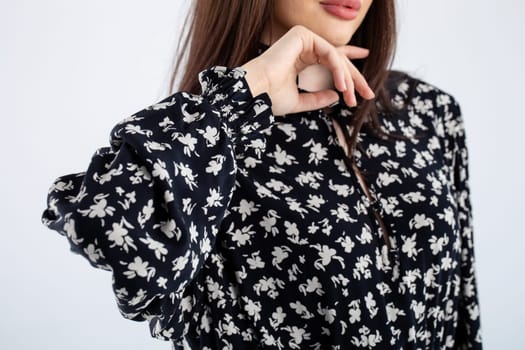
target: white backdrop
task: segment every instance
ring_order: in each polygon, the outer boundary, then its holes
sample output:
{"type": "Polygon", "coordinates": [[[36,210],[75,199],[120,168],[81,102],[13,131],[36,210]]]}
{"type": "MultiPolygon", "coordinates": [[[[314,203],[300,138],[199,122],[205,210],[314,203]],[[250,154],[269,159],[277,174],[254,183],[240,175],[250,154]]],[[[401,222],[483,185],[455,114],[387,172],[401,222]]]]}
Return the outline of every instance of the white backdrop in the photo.
{"type": "MultiPolygon", "coordinates": [[[[150,338],[147,324],[124,320],[117,312],[108,272],[94,269],[81,257],[70,253],[65,238],[39,223],[48,187],[57,176],[84,170],[96,148],[107,145],[110,129],[117,122],[165,96],[171,59],[185,12],[183,1],[94,0],[88,1],[60,0],[1,0],[0,5],[0,89],[2,137],[1,221],[0,286],[0,349],[170,349],[167,343],[150,338]]],[[[525,330],[523,298],[525,294],[523,252],[525,245],[525,232],[519,220],[524,218],[523,155],[525,148],[523,94],[525,52],[523,15],[525,2],[514,0],[487,1],[427,0],[399,0],[400,18],[400,37],[395,67],[406,70],[453,94],[461,104],[467,129],[478,275],[485,349],[521,349],[525,330]]]]}

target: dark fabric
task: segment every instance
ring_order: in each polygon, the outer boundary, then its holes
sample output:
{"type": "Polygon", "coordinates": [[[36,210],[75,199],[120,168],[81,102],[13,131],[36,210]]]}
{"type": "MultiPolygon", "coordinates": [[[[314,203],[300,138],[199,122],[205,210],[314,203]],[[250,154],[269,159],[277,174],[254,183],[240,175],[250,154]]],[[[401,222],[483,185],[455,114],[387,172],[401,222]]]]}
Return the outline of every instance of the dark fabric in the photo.
{"type": "Polygon", "coordinates": [[[463,119],[454,97],[425,82],[417,82],[414,96],[406,97],[412,80],[401,80],[392,92],[397,105],[409,101],[401,115],[380,115],[384,130],[405,135],[409,140],[386,141],[361,130],[355,163],[364,172],[377,209],[386,226],[392,249],[388,249],[371,202],[360,187],[355,173],[345,164],[343,151],[334,131],[334,118],[346,128],[353,113],[341,103],[335,115],[329,116],[321,110],[273,117],[269,95],[251,96],[242,69],[216,66],[200,72],[201,95],[178,92],[116,124],[111,133],[110,146],[96,151],[85,173],[62,175],[51,186],[42,223],[68,237],[72,251],[85,257],[95,267],[110,270],[117,303],[123,316],[136,321],[149,320],[152,336],[171,341],[175,349],[460,349],[481,349],[480,321],[476,287],[472,222],[468,182],[468,160],[463,119]]]}

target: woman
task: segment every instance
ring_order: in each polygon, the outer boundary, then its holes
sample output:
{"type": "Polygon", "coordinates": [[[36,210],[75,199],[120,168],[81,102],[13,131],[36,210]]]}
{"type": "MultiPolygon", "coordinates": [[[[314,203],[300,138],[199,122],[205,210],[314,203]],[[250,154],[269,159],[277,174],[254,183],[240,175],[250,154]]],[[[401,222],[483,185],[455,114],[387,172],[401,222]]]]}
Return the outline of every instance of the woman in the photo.
{"type": "Polygon", "coordinates": [[[355,0],[221,1],[198,0],[182,52],[189,50],[188,63],[176,93],[118,123],[111,132],[111,146],[97,150],[86,172],[59,177],[51,187],[42,222],[67,237],[73,251],[86,257],[93,266],[113,271],[113,286],[122,316],[136,321],[149,320],[152,336],[171,341],[175,349],[350,349],[481,349],[481,342],[468,181],[467,148],[460,109],[453,97],[433,86],[400,73],[388,71],[395,43],[394,6],[390,1],[355,0]]]}

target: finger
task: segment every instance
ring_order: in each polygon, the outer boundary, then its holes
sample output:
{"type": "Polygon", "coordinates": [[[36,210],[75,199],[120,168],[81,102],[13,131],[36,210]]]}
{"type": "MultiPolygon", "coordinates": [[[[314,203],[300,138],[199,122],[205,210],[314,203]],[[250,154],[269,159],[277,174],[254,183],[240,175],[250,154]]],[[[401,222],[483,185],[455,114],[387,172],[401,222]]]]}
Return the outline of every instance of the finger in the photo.
{"type": "Polygon", "coordinates": [[[300,93],[298,98],[299,100],[297,106],[291,113],[296,113],[314,110],[323,108],[339,100],[339,96],[335,91],[330,89],[324,90],[313,92],[300,93]]]}
{"type": "Polygon", "coordinates": [[[338,90],[342,91],[346,91],[348,87],[346,84],[346,80],[345,77],[346,73],[344,67],[341,63],[340,53],[338,52],[336,48],[327,41],[321,37],[313,33],[313,51],[317,58],[317,62],[329,68],[333,75],[334,84],[338,90]]]}
{"type": "Polygon", "coordinates": [[[356,91],[365,99],[372,99],[376,96],[373,91],[369,86],[366,80],[359,70],[347,59],[347,66],[350,70],[356,91]]]}
{"type": "MultiPolygon", "coordinates": [[[[341,53],[330,43],[322,37],[308,30],[298,26],[298,32],[303,39],[303,52],[307,55],[301,55],[299,64],[295,65],[299,72],[307,66],[315,63],[319,63],[329,68],[333,75],[334,84],[337,89],[343,92],[347,90],[348,88],[346,76],[348,74],[341,61],[341,53]]],[[[358,51],[363,48],[354,47],[350,48],[358,51]]]]}
{"type": "Polygon", "coordinates": [[[343,93],[346,102],[348,106],[352,107],[357,105],[357,101],[355,95],[355,90],[353,78],[350,70],[348,64],[344,61],[348,61],[345,57],[341,57],[343,61],[342,64],[345,68],[345,77],[348,88],[348,90],[343,93]]]}
{"type": "Polygon", "coordinates": [[[338,53],[335,48],[325,57],[319,57],[318,63],[328,67],[332,72],[334,84],[337,89],[343,92],[348,90],[349,86],[348,86],[346,77],[347,73],[346,69],[342,63],[338,53]]]}
{"type": "Polygon", "coordinates": [[[344,53],[348,58],[353,59],[362,59],[368,57],[369,53],[368,49],[350,45],[344,45],[337,48],[340,52],[344,53]]]}

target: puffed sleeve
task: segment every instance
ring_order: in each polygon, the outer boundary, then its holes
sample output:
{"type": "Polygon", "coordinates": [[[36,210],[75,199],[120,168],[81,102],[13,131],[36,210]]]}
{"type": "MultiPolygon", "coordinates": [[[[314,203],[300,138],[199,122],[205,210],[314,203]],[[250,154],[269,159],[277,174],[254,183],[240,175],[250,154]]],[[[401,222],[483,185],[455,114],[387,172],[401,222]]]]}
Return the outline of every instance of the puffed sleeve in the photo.
{"type": "MultiPolygon", "coordinates": [[[[185,287],[192,281],[214,247],[216,235],[232,195],[237,168],[235,160],[247,150],[259,149],[265,145],[262,131],[273,123],[270,99],[266,92],[253,97],[245,79],[246,71],[240,67],[233,68],[215,66],[198,73],[202,91],[200,95],[179,92],[119,122],[110,133],[110,146],[97,149],[86,171],[57,178],[49,189],[46,209],[42,215],[42,222],[49,228],[65,236],[69,242],[72,251],[85,257],[92,266],[112,272],[112,284],[119,310],[124,317],[138,321],[149,320],[152,336],[163,339],[175,339],[181,336],[183,317],[175,312],[183,307],[181,297],[185,287]]],[[[261,152],[250,152],[255,156],[261,152]]]]}
{"type": "Polygon", "coordinates": [[[469,177],[468,154],[464,124],[459,104],[452,98],[445,121],[446,129],[451,137],[452,151],[452,178],[454,198],[457,204],[459,228],[462,240],[461,263],[460,297],[458,307],[458,321],[455,339],[455,349],[482,349],[480,314],[476,277],[473,230],[472,210],[470,198],[469,177]]]}

